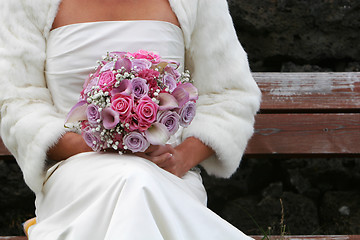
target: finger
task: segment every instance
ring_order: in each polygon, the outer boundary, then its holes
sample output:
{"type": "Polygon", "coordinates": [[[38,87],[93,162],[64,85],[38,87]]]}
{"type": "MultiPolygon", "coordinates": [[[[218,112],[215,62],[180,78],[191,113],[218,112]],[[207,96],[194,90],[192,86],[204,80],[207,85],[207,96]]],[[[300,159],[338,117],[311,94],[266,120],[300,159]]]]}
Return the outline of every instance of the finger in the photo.
{"type": "Polygon", "coordinates": [[[159,156],[165,154],[165,153],[169,153],[174,154],[175,150],[174,149],[171,145],[165,144],[167,145],[163,145],[152,152],[150,153],[148,153],[148,155],[153,156],[159,156]]]}
{"type": "Polygon", "coordinates": [[[155,151],[162,146],[158,145],[150,145],[145,151],[145,153],[150,154],[155,151]]]}
{"type": "Polygon", "coordinates": [[[174,156],[170,153],[166,153],[159,156],[149,156],[149,155],[145,153],[141,153],[139,152],[134,154],[137,155],[135,156],[141,157],[153,162],[157,165],[160,166],[158,165],[164,166],[164,162],[173,157],[174,156]]]}
{"type": "Polygon", "coordinates": [[[169,165],[170,164],[169,159],[170,161],[173,156],[171,153],[165,153],[159,156],[151,157],[150,158],[152,162],[153,162],[160,167],[164,167],[169,165]]]}

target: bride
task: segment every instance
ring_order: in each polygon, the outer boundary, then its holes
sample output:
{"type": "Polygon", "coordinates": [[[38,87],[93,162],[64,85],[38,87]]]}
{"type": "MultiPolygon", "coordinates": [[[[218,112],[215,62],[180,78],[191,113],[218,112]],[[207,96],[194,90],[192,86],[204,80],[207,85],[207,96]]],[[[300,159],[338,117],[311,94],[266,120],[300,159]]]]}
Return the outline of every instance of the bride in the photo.
{"type": "Polygon", "coordinates": [[[201,165],[209,174],[219,177],[230,177],[237,169],[248,140],[253,132],[254,115],[259,108],[260,92],[251,75],[246,55],[237,38],[229,12],[226,0],[33,0],[1,0],[0,5],[0,66],[2,91],[0,96],[1,116],[1,135],[5,144],[14,156],[23,172],[26,183],[36,194],[36,213],[37,223],[29,228],[29,239],[42,240],[58,239],[75,240],[123,239],[127,240],[142,239],[150,240],[165,239],[249,239],[246,235],[206,208],[206,194],[197,165],[201,165]],[[194,84],[200,90],[196,116],[190,126],[177,132],[176,136],[163,146],[150,146],[145,152],[136,154],[97,153],[92,151],[80,135],[64,128],[64,121],[67,113],[77,100],[84,80],[91,72],[98,59],[108,51],[123,51],[134,52],[140,49],[156,52],[163,58],[180,62],[182,67],[190,70],[194,84]]]}

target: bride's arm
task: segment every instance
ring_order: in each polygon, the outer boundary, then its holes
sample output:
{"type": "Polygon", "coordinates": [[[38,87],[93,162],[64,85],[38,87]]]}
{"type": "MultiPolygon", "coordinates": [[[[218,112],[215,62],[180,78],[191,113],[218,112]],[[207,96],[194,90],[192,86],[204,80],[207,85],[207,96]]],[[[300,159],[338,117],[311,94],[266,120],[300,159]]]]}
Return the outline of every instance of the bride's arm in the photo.
{"type": "Polygon", "coordinates": [[[1,88],[0,99],[1,116],[0,121],[1,136],[6,146],[16,159],[24,175],[25,181],[34,192],[40,192],[42,188],[47,150],[66,132],[64,128],[64,117],[57,110],[53,104],[51,94],[47,87],[44,75],[46,52],[46,38],[50,28],[52,18],[56,13],[56,5],[51,2],[46,2],[19,0],[20,1],[1,0],[0,5],[0,70],[1,74],[0,81],[1,88]]]}
{"type": "Polygon", "coordinates": [[[93,150],[85,143],[85,142],[82,136],[79,134],[72,132],[67,132],[48,150],[47,155],[48,158],[54,161],[60,161],[68,158],[76,154],[84,152],[89,152],[93,150]]]}
{"type": "MultiPolygon", "coordinates": [[[[190,33],[186,43],[186,66],[190,70],[194,84],[199,89],[199,97],[195,117],[190,125],[183,130],[182,138],[195,137],[215,151],[213,155],[201,162],[201,166],[211,175],[219,177],[230,177],[238,167],[249,139],[253,133],[254,116],[259,108],[261,95],[260,91],[253,78],[248,63],[247,56],[238,39],[235,31],[226,0],[213,0],[210,5],[207,0],[198,0],[194,12],[193,23],[190,27],[184,26],[183,30],[190,33]]],[[[189,4],[196,2],[189,0],[189,4]]]]}

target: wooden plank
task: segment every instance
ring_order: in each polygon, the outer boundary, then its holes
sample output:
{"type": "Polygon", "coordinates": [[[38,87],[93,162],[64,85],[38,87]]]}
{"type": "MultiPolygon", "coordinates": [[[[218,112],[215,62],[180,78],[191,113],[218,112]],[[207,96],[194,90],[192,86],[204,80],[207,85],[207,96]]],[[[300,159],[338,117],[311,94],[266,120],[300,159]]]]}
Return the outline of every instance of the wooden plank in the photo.
{"type": "MultiPolygon", "coordinates": [[[[255,133],[248,146],[246,153],[248,155],[277,154],[295,155],[320,154],[360,154],[360,149],[359,145],[360,141],[360,114],[352,114],[259,114],[256,116],[255,133]]],[[[10,154],[3,145],[0,144],[0,156],[8,155],[10,154]]]]}
{"type": "Polygon", "coordinates": [[[9,236],[5,237],[0,237],[0,240],[27,240],[27,237],[23,236],[9,236]]]}
{"type": "Polygon", "coordinates": [[[299,155],[334,154],[353,154],[360,155],[360,114],[352,114],[257,114],[255,126],[255,133],[253,137],[250,141],[246,153],[248,155],[260,155],[264,154],[283,155],[299,155]]]}
{"type": "Polygon", "coordinates": [[[278,109],[287,110],[315,110],[319,109],[338,110],[351,110],[358,111],[360,108],[360,72],[326,73],[253,73],[254,78],[261,89],[263,94],[261,110],[274,110],[278,109]]]}
{"type": "Polygon", "coordinates": [[[1,139],[0,137],[0,156],[4,156],[11,155],[11,154],[6,148],[1,139]]]}

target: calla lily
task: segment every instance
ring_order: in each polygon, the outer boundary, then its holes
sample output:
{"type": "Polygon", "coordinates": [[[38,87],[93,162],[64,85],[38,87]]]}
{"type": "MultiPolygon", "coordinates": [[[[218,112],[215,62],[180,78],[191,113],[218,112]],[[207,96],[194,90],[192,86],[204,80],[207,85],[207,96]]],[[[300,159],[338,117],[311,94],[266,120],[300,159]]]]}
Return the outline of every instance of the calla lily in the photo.
{"type": "Polygon", "coordinates": [[[158,97],[159,103],[159,110],[163,111],[168,110],[175,109],[173,108],[178,108],[179,106],[177,99],[172,95],[168,93],[160,93],[158,97]]]}
{"type": "Polygon", "coordinates": [[[121,69],[123,66],[126,72],[130,72],[132,67],[132,61],[127,58],[123,58],[118,60],[117,60],[115,64],[115,69],[121,69]]]}
{"type": "Polygon", "coordinates": [[[150,128],[148,128],[145,132],[145,136],[149,143],[155,145],[162,145],[166,144],[170,137],[170,133],[165,125],[164,125],[160,123],[153,123],[150,128]]]}
{"type": "Polygon", "coordinates": [[[119,113],[112,109],[113,108],[107,107],[109,108],[106,108],[102,111],[103,125],[105,129],[111,129],[115,128],[118,123],[120,122],[119,113]]]}
{"type": "Polygon", "coordinates": [[[197,100],[198,98],[198,91],[196,87],[192,84],[187,82],[188,83],[184,83],[177,87],[179,87],[185,89],[189,94],[189,99],[192,100],[197,100]]]}
{"type": "Polygon", "coordinates": [[[125,79],[121,81],[118,87],[112,89],[111,94],[113,96],[116,94],[121,93],[125,95],[130,95],[132,92],[132,84],[130,80],[126,79],[125,79]]]}
{"type": "Polygon", "coordinates": [[[172,96],[174,96],[177,101],[180,108],[186,103],[190,100],[190,98],[189,93],[180,85],[173,91],[172,96]]]}
{"type": "Polygon", "coordinates": [[[87,107],[87,102],[86,100],[82,100],[72,107],[72,108],[68,114],[66,120],[65,119],[65,124],[67,123],[71,123],[87,119],[86,111],[87,107]]]}

